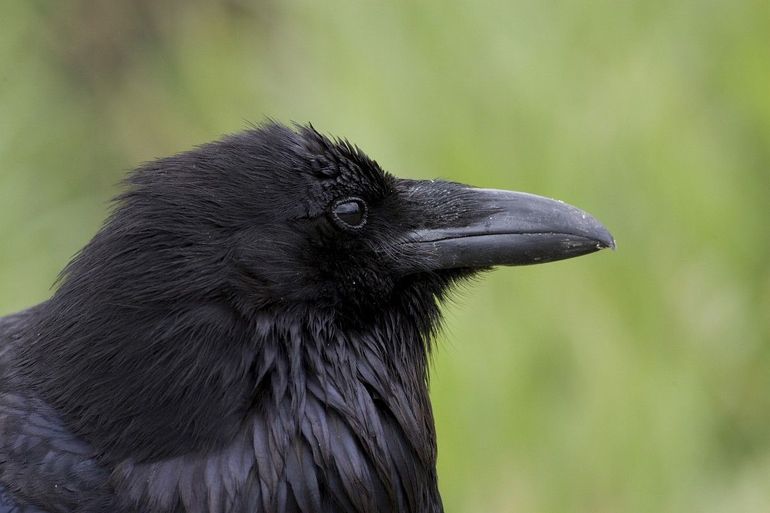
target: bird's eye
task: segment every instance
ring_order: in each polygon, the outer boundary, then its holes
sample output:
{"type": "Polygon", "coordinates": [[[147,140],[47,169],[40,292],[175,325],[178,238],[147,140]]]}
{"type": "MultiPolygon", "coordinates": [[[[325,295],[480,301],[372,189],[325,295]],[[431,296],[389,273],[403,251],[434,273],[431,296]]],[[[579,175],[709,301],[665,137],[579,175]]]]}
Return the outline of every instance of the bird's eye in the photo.
{"type": "Polygon", "coordinates": [[[346,228],[360,228],[366,223],[367,211],[366,203],[362,200],[358,198],[349,198],[335,202],[331,209],[334,220],[346,228]]]}

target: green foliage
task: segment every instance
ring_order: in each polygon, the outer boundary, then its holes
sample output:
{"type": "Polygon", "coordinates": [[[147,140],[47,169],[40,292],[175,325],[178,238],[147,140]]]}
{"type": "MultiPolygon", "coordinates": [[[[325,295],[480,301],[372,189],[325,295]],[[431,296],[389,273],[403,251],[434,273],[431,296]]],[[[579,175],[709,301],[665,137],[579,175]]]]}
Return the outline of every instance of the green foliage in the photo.
{"type": "Polygon", "coordinates": [[[142,161],[184,149],[269,117],[312,123],[321,130],[350,138],[395,174],[413,177],[441,177],[488,187],[519,189],[563,199],[596,214],[617,236],[619,250],[544,266],[494,271],[460,292],[447,310],[446,330],[435,360],[432,389],[439,432],[441,484],[448,512],[757,512],[770,510],[770,204],[770,18],[765,1],[514,1],[350,2],[195,0],[114,2],[5,0],[0,8],[0,241],[0,312],[9,313],[47,298],[58,271],[97,229],[122,173],[142,161]]]}

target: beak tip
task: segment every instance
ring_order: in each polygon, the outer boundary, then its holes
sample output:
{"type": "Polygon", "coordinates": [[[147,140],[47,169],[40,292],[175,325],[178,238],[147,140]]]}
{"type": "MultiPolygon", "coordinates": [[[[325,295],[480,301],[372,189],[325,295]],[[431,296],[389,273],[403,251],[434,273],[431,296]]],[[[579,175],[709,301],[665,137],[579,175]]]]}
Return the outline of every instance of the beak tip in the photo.
{"type": "Polygon", "coordinates": [[[613,236],[608,232],[606,232],[606,236],[602,236],[601,238],[597,240],[597,250],[608,249],[615,251],[617,248],[617,244],[613,236]]]}

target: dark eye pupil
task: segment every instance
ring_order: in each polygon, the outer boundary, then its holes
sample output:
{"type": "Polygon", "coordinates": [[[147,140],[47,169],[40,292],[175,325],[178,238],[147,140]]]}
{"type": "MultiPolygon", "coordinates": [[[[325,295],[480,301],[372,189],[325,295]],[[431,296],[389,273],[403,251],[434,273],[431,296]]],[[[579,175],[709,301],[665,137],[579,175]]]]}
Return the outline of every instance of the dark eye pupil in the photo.
{"type": "Polygon", "coordinates": [[[365,221],[366,211],[366,206],[362,200],[356,199],[352,199],[337,203],[333,208],[333,212],[336,218],[343,223],[351,227],[359,227],[363,225],[365,221]]]}

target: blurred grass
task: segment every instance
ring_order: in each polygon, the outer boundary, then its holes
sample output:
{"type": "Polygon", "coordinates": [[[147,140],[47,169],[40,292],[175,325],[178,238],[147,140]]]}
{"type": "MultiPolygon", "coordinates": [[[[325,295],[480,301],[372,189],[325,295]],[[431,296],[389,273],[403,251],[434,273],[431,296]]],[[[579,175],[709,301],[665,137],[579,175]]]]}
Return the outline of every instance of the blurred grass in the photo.
{"type": "Polygon", "coordinates": [[[413,177],[442,177],[484,186],[518,189],[561,198],[597,214],[618,237],[619,251],[544,266],[498,270],[459,292],[447,311],[446,328],[434,366],[432,388],[440,441],[440,480],[448,512],[770,512],[770,202],[770,11],[765,1],[602,1],[348,2],[200,0],[151,2],[5,0],[0,7],[0,236],[0,312],[7,313],[46,299],[58,271],[95,231],[122,174],[140,162],[184,149],[270,116],[286,121],[311,121],[321,130],[350,138],[395,174],[413,177]]]}

